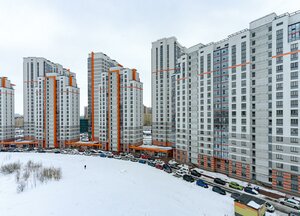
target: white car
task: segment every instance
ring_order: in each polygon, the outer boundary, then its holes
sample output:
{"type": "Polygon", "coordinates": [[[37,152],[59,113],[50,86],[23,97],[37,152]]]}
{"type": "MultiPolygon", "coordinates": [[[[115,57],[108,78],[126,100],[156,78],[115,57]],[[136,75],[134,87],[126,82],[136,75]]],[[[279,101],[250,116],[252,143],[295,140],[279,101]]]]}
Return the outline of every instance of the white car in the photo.
{"type": "Polygon", "coordinates": [[[183,177],[181,176],[183,176],[187,174],[189,174],[187,173],[189,172],[184,169],[180,169],[176,171],[175,175],[183,177]]]}
{"type": "Polygon", "coordinates": [[[178,163],[173,159],[172,159],[167,163],[170,165],[178,165],[178,163]]]}
{"type": "Polygon", "coordinates": [[[114,155],[113,158],[116,159],[121,159],[121,156],[119,155],[114,155]]]}
{"type": "Polygon", "coordinates": [[[280,198],[279,201],[281,204],[294,208],[300,210],[300,202],[294,199],[288,198],[280,198]]]}
{"type": "Polygon", "coordinates": [[[275,207],[271,204],[267,202],[266,201],[265,205],[268,212],[273,213],[275,211],[275,207]]]}

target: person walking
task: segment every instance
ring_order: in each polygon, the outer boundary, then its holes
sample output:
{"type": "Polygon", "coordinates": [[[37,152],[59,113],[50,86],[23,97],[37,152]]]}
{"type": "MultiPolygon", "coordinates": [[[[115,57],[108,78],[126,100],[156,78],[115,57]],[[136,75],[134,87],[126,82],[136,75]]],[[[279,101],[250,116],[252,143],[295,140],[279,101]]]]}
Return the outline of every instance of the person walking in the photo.
{"type": "Polygon", "coordinates": [[[86,169],[86,165],[84,165],[84,169],[86,169]]]}

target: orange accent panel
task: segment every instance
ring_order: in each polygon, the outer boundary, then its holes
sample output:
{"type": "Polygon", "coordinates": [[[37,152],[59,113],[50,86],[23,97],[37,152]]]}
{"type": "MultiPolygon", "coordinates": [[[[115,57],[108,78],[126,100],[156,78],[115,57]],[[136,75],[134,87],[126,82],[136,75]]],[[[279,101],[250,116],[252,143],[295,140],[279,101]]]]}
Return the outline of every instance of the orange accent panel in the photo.
{"type": "MultiPolygon", "coordinates": [[[[223,70],[235,68],[239,67],[244,66],[251,63],[252,62],[246,62],[242,64],[239,64],[227,67],[228,68],[223,68],[223,70]]],[[[214,71],[209,71],[199,74],[197,74],[198,76],[202,76],[206,74],[210,74],[215,72],[218,70],[212,70],[214,71]]]]}
{"type": "Polygon", "coordinates": [[[120,99],[121,101],[120,92],[120,74],[118,71],[117,76],[117,86],[118,84],[117,89],[117,113],[118,119],[117,117],[118,129],[118,152],[122,151],[121,150],[121,118],[120,113],[121,115],[120,106],[120,99]]]}
{"type": "Polygon", "coordinates": [[[176,80],[177,81],[183,80],[187,79],[187,77],[183,77],[176,80]]]}
{"type": "Polygon", "coordinates": [[[6,86],[6,77],[2,77],[2,87],[5,88],[6,86]]]}
{"type": "Polygon", "coordinates": [[[110,123],[110,79],[111,73],[112,72],[108,71],[108,81],[107,85],[108,89],[108,124],[107,129],[108,127],[107,136],[108,136],[107,139],[107,145],[106,150],[108,151],[110,147],[110,128],[111,130],[110,123]]]}
{"type": "Polygon", "coordinates": [[[154,71],[151,73],[165,72],[167,72],[179,69],[180,68],[174,68],[170,69],[166,69],[154,71]]]}
{"type": "Polygon", "coordinates": [[[73,86],[73,77],[71,76],[69,76],[69,85],[72,86],[73,86]]]}
{"type": "Polygon", "coordinates": [[[43,106],[44,110],[44,137],[43,144],[43,148],[46,148],[46,89],[47,77],[44,77],[44,108],[43,106]]]}
{"type": "Polygon", "coordinates": [[[79,147],[77,146],[81,147],[79,146],[92,147],[96,147],[101,148],[102,146],[102,144],[96,143],[89,143],[79,142],[73,141],[75,142],[70,141],[66,141],[65,144],[66,146],[70,146],[79,147]]]}
{"type": "Polygon", "coordinates": [[[91,109],[92,114],[91,112],[92,129],[92,141],[95,141],[94,123],[95,120],[94,119],[94,102],[95,104],[94,97],[95,84],[94,81],[94,52],[92,52],[91,55],[91,89],[92,87],[91,94],[92,100],[91,105],[92,106],[91,109]]]}
{"type": "Polygon", "coordinates": [[[58,148],[57,137],[57,88],[56,77],[52,77],[53,81],[53,101],[54,99],[53,108],[53,115],[54,115],[53,119],[54,123],[53,121],[54,127],[53,125],[54,129],[53,127],[54,130],[53,132],[54,140],[54,147],[57,148],[58,148]]]}
{"type": "Polygon", "coordinates": [[[163,142],[156,140],[154,140],[152,141],[153,145],[163,146],[172,147],[173,145],[173,143],[171,142],[163,142]]]}
{"type": "Polygon", "coordinates": [[[130,145],[129,148],[132,149],[143,151],[154,152],[168,153],[172,153],[173,151],[173,149],[167,150],[167,149],[151,148],[142,147],[138,146],[134,146],[130,145]]]}
{"type": "Polygon", "coordinates": [[[300,50],[296,50],[296,51],[289,52],[281,54],[274,56],[272,56],[272,58],[276,58],[288,55],[294,54],[300,52],[300,50]]]}
{"type": "Polygon", "coordinates": [[[132,79],[135,80],[136,80],[136,69],[132,69],[132,79]]]}

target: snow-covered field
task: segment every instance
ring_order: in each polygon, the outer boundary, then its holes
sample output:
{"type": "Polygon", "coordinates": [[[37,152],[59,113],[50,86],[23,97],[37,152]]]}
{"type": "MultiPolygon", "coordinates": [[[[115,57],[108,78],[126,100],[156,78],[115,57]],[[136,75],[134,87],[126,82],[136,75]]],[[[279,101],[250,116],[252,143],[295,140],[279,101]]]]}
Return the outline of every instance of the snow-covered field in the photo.
{"type": "Polygon", "coordinates": [[[76,155],[45,154],[31,153],[0,153],[0,165],[18,161],[25,164],[29,160],[36,162],[42,162],[44,166],[52,166],[62,168],[62,179],[59,181],[52,181],[45,184],[39,184],[35,187],[30,187],[21,193],[17,193],[16,186],[15,175],[4,175],[0,174],[0,215],[7,216],[67,216],[91,216],[95,215],[114,216],[158,216],[162,215],[183,216],[234,216],[233,200],[229,196],[222,196],[211,191],[211,189],[204,189],[193,184],[184,181],[162,171],[146,165],[132,162],[106,158],[76,155]],[[84,171],[84,165],[88,166],[84,171]]]}

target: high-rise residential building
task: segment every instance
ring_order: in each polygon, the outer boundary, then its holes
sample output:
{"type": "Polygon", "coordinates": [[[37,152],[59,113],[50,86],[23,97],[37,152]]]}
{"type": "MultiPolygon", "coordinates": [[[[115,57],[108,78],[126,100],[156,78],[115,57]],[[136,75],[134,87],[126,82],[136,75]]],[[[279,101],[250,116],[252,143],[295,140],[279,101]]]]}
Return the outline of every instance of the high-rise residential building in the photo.
{"type": "Polygon", "coordinates": [[[109,68],[114,67],[120,65],[116,61],[112,59],[105,54],[101,52],[96,52],[98,53],[91,52],[88,57],[88,114],[90,127],[89,127],[91,134],[91,140],[94,141],[98,141],[99,139],[100,128],[99,127],[100,123],[99,108],[100,101],[99,100],[99,90],[100,92],[99,86],[101,83],[102,73],[108,73],[109,69],[109,68]]]}
{"type": "Polygon", "coordinates": [[[124,67],[111,67],[107,73],[102,73],[101,76],[98,95],[99,101],[99,108],[98,112],[100,116],[99,121],[99,126],[100,130],[98,136],[103,149],[114,151],[124,151],[128,152],[130,146],[137,146],[143,144],[143,85],[140,80],[138,72],[134,69],[122,68],[124,67]]]}
{"type": "Polygon", "coordinates": [[[64,147],[66,142],[79,140],[79,122],[80,114],[79,110],[80,96],[80,92],[76,82],[76,75],[60,65],[43,58],[27,57],[29,58],[24,58],[24,117],[25,137],[30,139],[37,140],[40,147],[47,148],[55,148],[64,147]]]}
{"type": "Polygon", "coordinates": [[[23,100],[24,122],[24,138],[33,140],[35,137],[35,109],[34,111],[35,103],[35,96],[34,89],[36,85],[38,77],[40,76],[44,76],[45,75],[45,71],[52,67],[52,63],[43,58],[38,58],[32,57],[34,58],[27,57],[29,58],[24,58],[23,63],[23,100]]]}
{"type": "Polygon", "coordinates": [[[8,77],[0,77],[0,141],[9,141],[14,140],[15,136],[15,128],[14,124],[15,122],[14,115],[15,117],[14,110],[15,112],[14,101],[14,91],[13,87],[14,85],[6,78],[8,77]]]}
{"type": "MultiPolygon", "coordinates": [[[[172,88],[175,92],[176,116],[175,120],[176,130],[176,151],[175,158],[181,161],[194,164],[204,169],[223,173],[232,177],[248,181],[257,181],[292,194],[300,195],[300,172],[299,95],[300,12],[286,13],[279,16],[273,13],[251,22],[249,28],[230,35],[223,40],[204,45],[200,44],[187,49],[177,58],[176,71],[168,81],[175,80],[175,84],[172,88]]],[[[156,90],[160,83],[155,80],[152,84],[152,96],[154,101],[161,100],[156,90]]],[[[156,49],[152,49],[152,68],[155,63],[156,49]]],[[[165,86],[167,82],[162,82],[160,86],[165,86]]],[[[153,118],[159,117],[155,112],[153,118]]],[[[158,109],[155,104],[152,110],[158,109]]],[[[166,107],[163,112],[169,112],[166,107]]]]}
{"type": "Polygon", "coordinates": [[[152,141],[153,145],[164,146],[175,146],[175,114],[176,116],[175,93],[174,88],[175,82],[172,78],[172,75],[177,71],[176,65],[178,59],[185,48],[180,45],[175,37],[168,38],[164,38],[156,41],[152,43],[151,58],[152,86],[152,141]]]}

